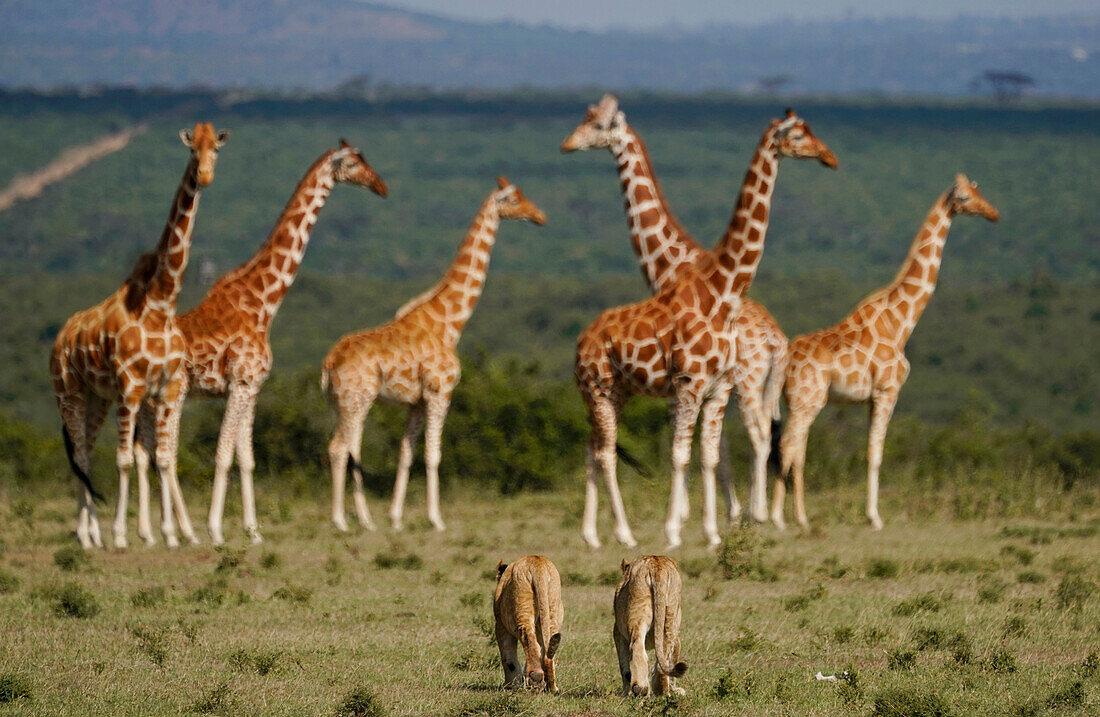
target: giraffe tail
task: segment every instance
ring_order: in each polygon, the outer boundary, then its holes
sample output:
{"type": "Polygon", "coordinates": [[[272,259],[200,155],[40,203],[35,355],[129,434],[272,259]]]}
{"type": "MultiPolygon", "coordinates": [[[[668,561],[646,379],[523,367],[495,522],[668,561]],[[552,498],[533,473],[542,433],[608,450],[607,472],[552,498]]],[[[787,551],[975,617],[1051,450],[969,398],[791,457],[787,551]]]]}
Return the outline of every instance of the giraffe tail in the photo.
{"type": "Polygon", "coordinates": [[[653,478],[653,473],[646,464],[631,453],[620,444],[616,443],[616,455],[625,463],[644,477],[649,478],[653,478]]]}
{"type": "Polygon", "coordinates": [[[70,467],[74,473],[90,493],[94,500],[101,503],[105,501],[104,497],[94,488],[88,475],[77,464],[74,458],[74,445],[67,427],[63,425],[62,430],[64,443],[67,456],[70,467]]]}

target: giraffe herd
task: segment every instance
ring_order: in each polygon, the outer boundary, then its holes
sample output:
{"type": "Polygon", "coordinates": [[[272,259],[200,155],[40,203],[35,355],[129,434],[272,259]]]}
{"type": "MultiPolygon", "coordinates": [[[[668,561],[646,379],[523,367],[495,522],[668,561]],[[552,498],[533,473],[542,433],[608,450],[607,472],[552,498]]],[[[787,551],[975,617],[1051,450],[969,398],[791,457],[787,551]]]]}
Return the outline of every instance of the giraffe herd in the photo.
{"type": "MultiPolygon", "coordinates": [[[[871,404],[866,517],[874,529],[883,528],[878,506],[879,471],[886,428],[909,369],[904,347],[934,290],[947,232],[955,215],[972,214],[997,222],[998,212],[962,173],[932,207],[894,281],[869,297],[836,326],[789,341],[767,309],[744,296],[762,259],[780,158],[811,159],[836,170],[837,157],[792,110],[768,124],[756,148],[727,228],[711,251],[698,244],[675,217],[660,187],[646,148],[611,94],[605,95],[561,145],[562,152],[607,148],[617,162],[631,240],[652,297],[602,312],[578,338],[574,375],[592,426],[586,452],[587,479],[581,535],[593,549],[600,546],[596,523],[600,475],[609,494],[618,542],[635,546],[616,478],[616,432],[621,409],[632,395],[658,396],[668,401],[673,425],[672,470],[665,533],[669,548],[679,547],[688,509],[687,471],[696,424],[700,423],[703,532],[708,547],[720,543],[716,482],[721,481],[728,523],[740,519],[722,427],[728,400],[734,391],[752,448],[748,519],[767,521],[766,469],[784,395],[790,415],[779,443],[782,470],[775,478],[770,518],[781,529],[787,479],[793,483],[796,521],[806,529],[803,485],[807,434],[816,415],[828,400],[871,404]]],[[[99,305],[72,315],[57,336],[49,362],[71,468],[80,481],[76,535],[84,548],[103,547],[90,471],[91,448],[113,402],[117,402],[119,492],[113,535],[115,548],[126,548],[129,472],[136,464],[138,480],[138,536],[153,545],[148,472],[151,456],[161,483],[161,533],[167,546],[178,547],[180,537],[198,543],[175,471],[182,404],[189,394],[224,397],[226,405],[214,460],[214,481],[207,526],[212,544],[223,544],[222,514],[234,456],[240,473],[244,533],[255,544],[262,542],[253,486],[252,430],[258,394],[272,367],[269,330],[304,256],[312,228],[336,183],[357,184],[385,198],[388,188],[359,151],[344,141],[317,159],[302,178],[266,241],[251,259],[219,280],[195,308],[177,317],[176,308],[201,190],[212,183],[217,156],[230,133],[203,122],[179,134],[191,154],[157,250],[141,257],[120,289],[99,305]]],[[[461,369],[456,347],[484,287],[492,249],[502,218],[544,224],[547,216],[515,185],[501,176],[477,213],[451,265],[437,284],[401,307],[387,324],[344,336],[322,362],[321,386],[338,419],[328,450],[332,479],[332,522],[341,532],[348,529],[344,505],[345,484],[351,478],[356,515],[362,528],[375,529],[364,492],[360,452],[365,416],[379,398],[408,408],[389,517],[394,530],[402,530],[404,504],[415,443],[423,429],[429,522],[444,531],[438,480],[443,425],[461,369]]]]}

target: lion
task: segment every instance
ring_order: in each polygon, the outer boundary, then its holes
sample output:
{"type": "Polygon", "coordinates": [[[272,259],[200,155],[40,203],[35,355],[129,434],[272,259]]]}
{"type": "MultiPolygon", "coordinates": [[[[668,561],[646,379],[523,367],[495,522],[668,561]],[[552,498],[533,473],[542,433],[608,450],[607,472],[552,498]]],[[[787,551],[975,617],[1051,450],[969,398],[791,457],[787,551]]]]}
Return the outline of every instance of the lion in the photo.
{"type": "Polygon", "coordinates": [[[681,611],[681,578],[676,562],[671,558],[663,556],[641,556],[632,563],[623,560],[621,566],[623,577],[615,592],[614,605],[615,618],[614,635],[625,696],[647,696],[651,687],[655,695],[663,695],[670,691],[676,694],[685,694],[685,690],[675,685],[672,679],[681,677],[687,672],[687,665],[679,660],[681,611]],[[648,646],[654,648],[656,665],[650,677],[646,650],[648,646]],[[650,687],[644,683],[648,675],[650,687]]]}
{"type": "Polygon", "coordinates": [[[556,692],[554,657],[560,644],[561,636],[560,629],[564,616],[559,572],[550,560],[541,556],[525,556],[510,564],[499,562],[497,581],[494,598],[495,632],[505,676],[505,688],[515,687],[519,673],[517,642],[523,645],[526,672],[524,680],[519,686],[525,683],[535,687],[545,686],[550,692],[556,692]]]}

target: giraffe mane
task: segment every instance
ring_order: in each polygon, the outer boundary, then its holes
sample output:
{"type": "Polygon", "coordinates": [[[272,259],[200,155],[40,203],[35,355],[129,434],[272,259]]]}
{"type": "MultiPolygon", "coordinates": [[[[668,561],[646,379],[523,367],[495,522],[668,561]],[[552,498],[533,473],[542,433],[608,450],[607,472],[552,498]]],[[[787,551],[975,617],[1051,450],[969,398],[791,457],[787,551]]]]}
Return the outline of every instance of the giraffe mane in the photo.
{"type": "Polygon", "coordinates": [[[394,316],[394,320],[402,318],[421,305],[425,303],[435,296],[443,286],[445,280],[441,280],[420,294],[417,295],[398,308],[394,316]]]}

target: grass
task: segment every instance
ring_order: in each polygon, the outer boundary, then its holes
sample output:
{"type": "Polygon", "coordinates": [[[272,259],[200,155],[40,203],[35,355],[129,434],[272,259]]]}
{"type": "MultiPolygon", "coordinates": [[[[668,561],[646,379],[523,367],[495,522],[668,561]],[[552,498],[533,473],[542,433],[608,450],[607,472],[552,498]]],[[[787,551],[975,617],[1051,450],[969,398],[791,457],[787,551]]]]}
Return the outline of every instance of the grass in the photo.
{"type": "MultiPolygon", "coordinates": [[[[327,525],[328,495],[295,498],[262,481],[257,488],[266,544],[261,550],[247,547],[233,500],[228,505],[229,548],[144,549],[88,552],[78,573],[61,572],[53,558],[72,525],[68,499],[36,500],[32,521],[0,523],[0,570],[19,583],[0,599],[0,694],[11,694],[3,714],[441,715],[768,715],[961,715],[1020,709],[1022,713],[1096,713],[1100,706],[1096,647],[1100,609],[1098,566],[1087,557],[1091,538],[1070,529],[1092,525],[1097,516],[1080,512],[1028,524],[1049,540],[1033,551],[1028,568],[1052,576],[1045,582],[1019,582],[1020,555],[1003,551],[1007,520],[912,519],[890,509],[896,493],[884,492],[885,531],[871,532],[842,509],[822,516],[809,536],[762,527],[730,531],[723,549],[711,555],[703,546],[696,514],[687,525],[686,547],[673,554],[685,566],[683,590],[682,658],[690,665],[684,698],[629,701],[622,698],[611,632],[612,576],[622,559],[662,551],[664,502],[649,500],[662,486],[633,475],[623,481],[624,497],[640,546],[628,551],[613,543],[606,514],[600,525],[607,547],[590,552],[578,536],[582,495],[563,492],[487,499],[482,492],[444,487],[447,532],[437,535],[421,518],[422,497],[413,490],[409,531],[338,534],[327,525]],[[493,634],[491,599],[496,562],[531,553],[547,554],[570,579],[562,590],[566,614],[558,666],[559,695],[505,691],[493,634]],[[892,577],[870,575],[874,560],[899,567],[892,577]],[[817,672],[850,676],[831,683],[812,680],[817,672]],[[998,599],[982,599],[979,590],[997,585],[998,599]],[[95,684],[97,689],[73,690],[73,684],[95,684]]],[[[857,487],[814,495],[820,505],[858,505],[861,490],[857,487]]]]}

